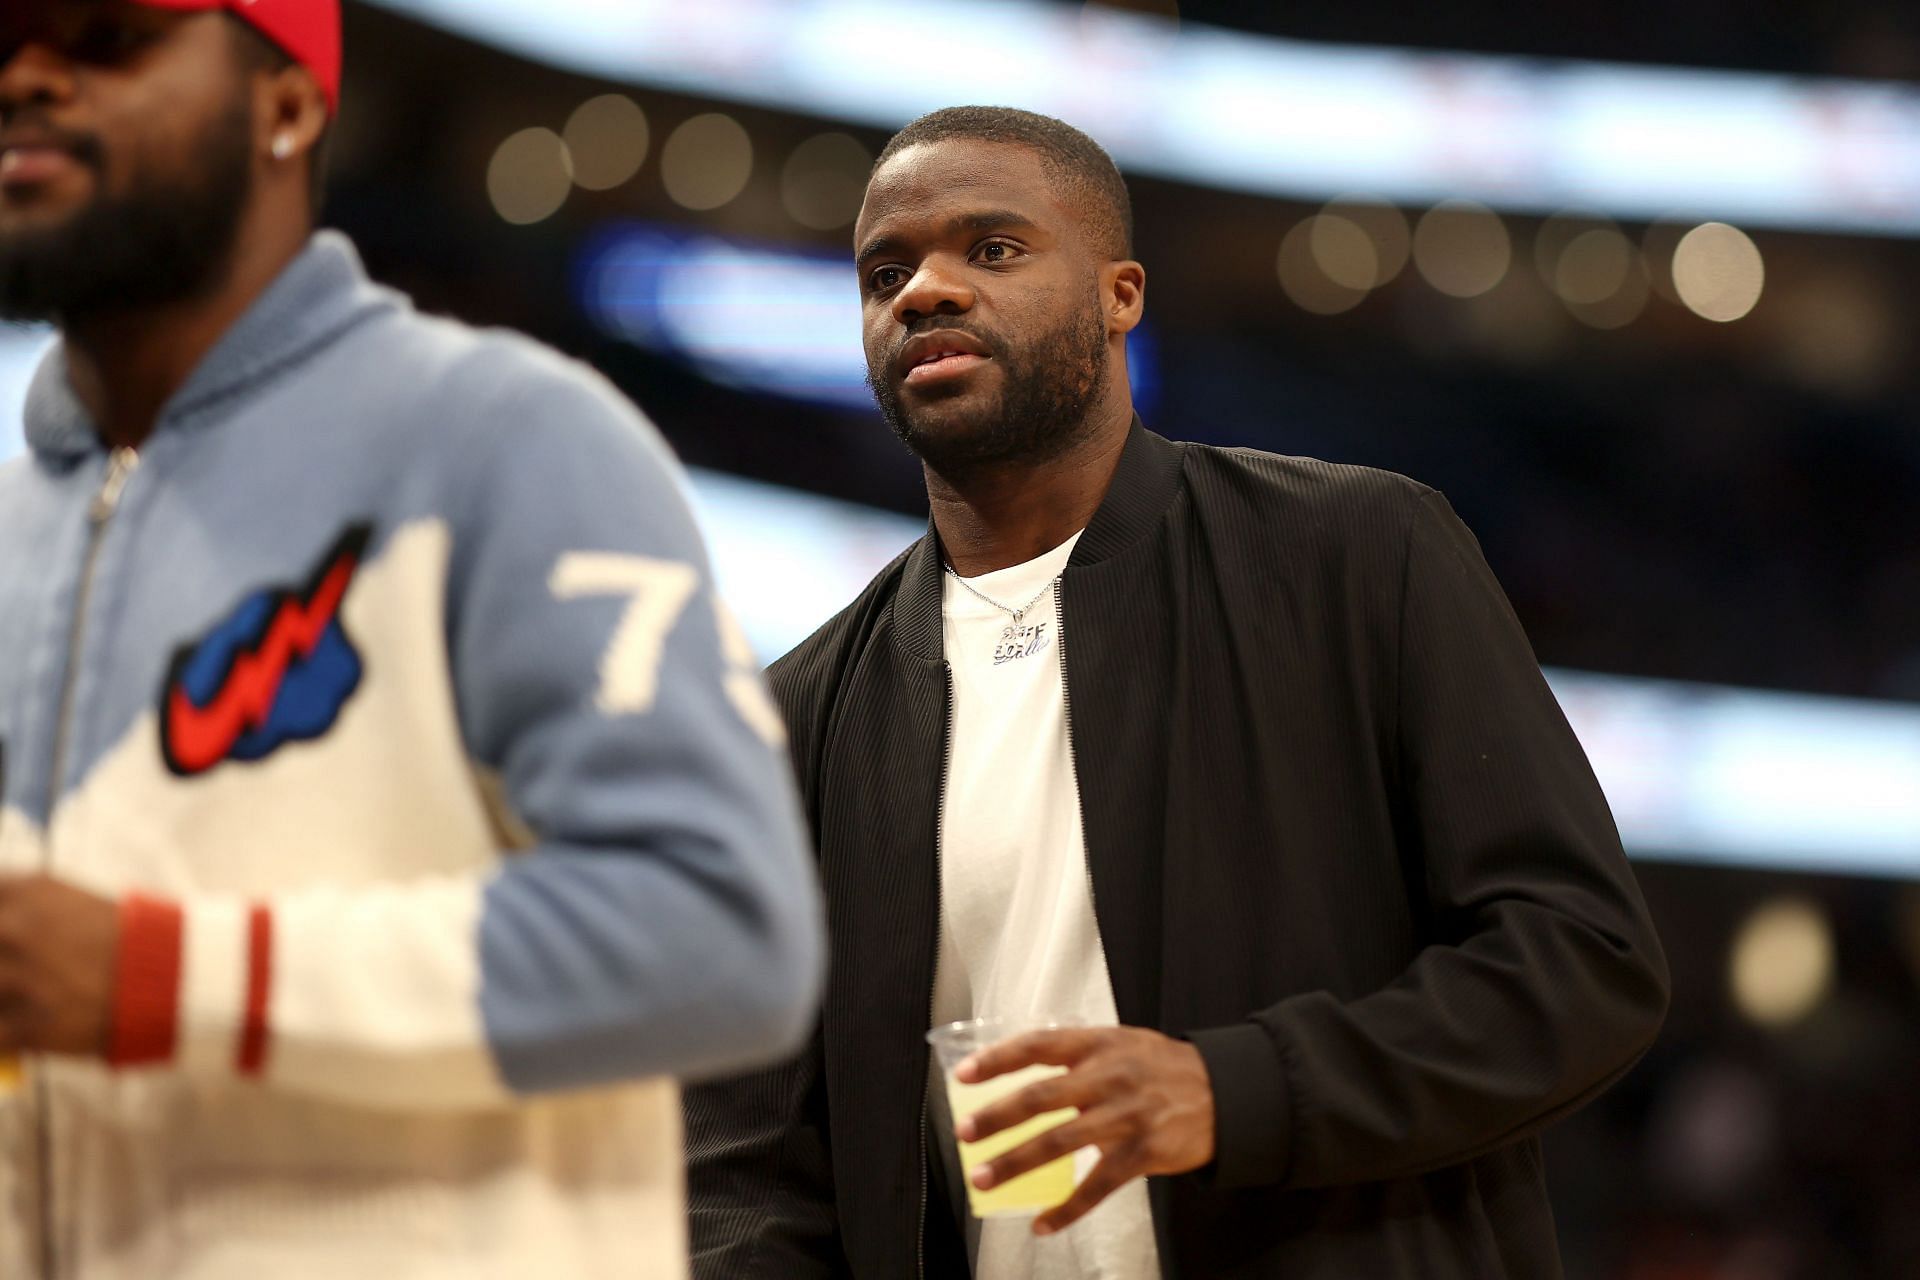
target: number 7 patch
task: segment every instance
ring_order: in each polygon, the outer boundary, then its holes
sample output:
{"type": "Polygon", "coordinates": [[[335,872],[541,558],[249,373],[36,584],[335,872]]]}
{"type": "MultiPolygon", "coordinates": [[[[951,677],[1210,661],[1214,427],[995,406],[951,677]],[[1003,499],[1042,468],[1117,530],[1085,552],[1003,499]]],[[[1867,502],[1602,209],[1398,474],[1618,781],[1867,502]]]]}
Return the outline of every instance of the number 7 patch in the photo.
{"type": "Polygon", "coordinates": [[[601,663],[598,705],[608,715],[642,714],[653,708],[667,640],[698,586],[698,574],[690,564],[635,555],[577,552],[561,556],[549,580],[555,598],[565,601],[595,596],[617,595],[630,597],[630,604],[616,628],[601,663]]]}

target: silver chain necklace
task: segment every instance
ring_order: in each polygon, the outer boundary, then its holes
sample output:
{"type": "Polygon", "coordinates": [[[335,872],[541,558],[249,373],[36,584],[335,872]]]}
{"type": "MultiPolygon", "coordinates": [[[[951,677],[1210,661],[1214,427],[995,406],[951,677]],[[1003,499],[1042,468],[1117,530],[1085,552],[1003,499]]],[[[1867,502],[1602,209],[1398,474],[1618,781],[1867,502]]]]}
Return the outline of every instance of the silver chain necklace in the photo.
{"type": "Polygon", "coordinates": [[[963,578],[950,566],[943,566],[948,574],[961,586],[972,595],[1011,617],[1016,625],[1020,624],[1025,614],[1051,590],[1057,582],[1057,578],[1049,580],[1026,604],[1016,609],[1005,604],[978,590],[963,578]]]}
{"type": "Polygon", "coordinates": [[[1029,600],[1018,608],[1011,607],[976,589],[949,566],[943,566],[948,575],[969,593],[1008,616],[1012,621],[1003,631],[992,657],[993,665],[997,666],[1035,654],[1044,647],[1047,625],[1044,621],[1030,626],[1024,623],[1025,615],[1058,585],[1058,577],[1051,579],[1029,600]]]}

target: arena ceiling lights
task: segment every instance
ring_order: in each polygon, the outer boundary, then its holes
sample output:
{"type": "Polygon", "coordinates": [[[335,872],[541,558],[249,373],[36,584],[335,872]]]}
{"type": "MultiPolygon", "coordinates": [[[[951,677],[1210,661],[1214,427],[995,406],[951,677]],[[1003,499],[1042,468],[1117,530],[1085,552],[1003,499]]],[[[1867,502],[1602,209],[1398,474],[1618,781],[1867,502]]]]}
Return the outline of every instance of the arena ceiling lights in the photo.
{"type": "Polygon", "coordinates": [[[1059,116],[1088,129],[1131,171],[1227,189],[1310,200],[1358,192],[1412,206],[1462,198],[1525,214],[1577,208],[1630,220],[1717,219],[1759,226],[1896,235],[1920,235],[1920,91],[1898,84],[1309,44],[1030,0],[735,0],[576,0],[565,7],[525,5],[524,0],[372,0],[383,7],[578,73],[881,128],[896,127],[925,110],[967,101],[1017,105],[1059,116]],[[940,49],[939,59],[896,55],[912,49],[940,49]]]}

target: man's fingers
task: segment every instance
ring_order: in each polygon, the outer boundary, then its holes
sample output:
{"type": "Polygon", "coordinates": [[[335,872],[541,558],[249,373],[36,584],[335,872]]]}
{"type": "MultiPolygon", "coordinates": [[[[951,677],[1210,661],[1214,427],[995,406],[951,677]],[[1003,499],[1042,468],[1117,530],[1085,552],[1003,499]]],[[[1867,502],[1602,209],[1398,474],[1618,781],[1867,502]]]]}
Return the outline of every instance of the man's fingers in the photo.
{"type": "Polygon", "coordinates": [[[988,1162],[967,1171],[968,1178],[977,1189],[989,1190],[1061,1157],[1069,1156],[1084,1147],[1097,1145],[1106,1135],[1106,1126],[1098,1118],[1084,1116],[1056,1126],[988,1162]]]}
{"type": "Polygon", "coordinates": [[[978,1141],[1029,1119],[1054,1111],[1072,1108],[1084,1110],[1103,1099],[1105,1091],[1080,1072],[1069,1072],[1034,1083],[967,1116],[956,1118],[956,1132],[962,1141],[978,1141]]]}
{"type": "Polygon", "coordinates": [[[1032,1065],[1073,1066],[1102,1043],[1101,1030],[1081,1028],[1063,1028],[1033,1032],[1012,1038],[971,1055],[956,1068],[955,1075],[963,1083],[974,1084],[1032,1065]]]}
{"type": "Polygon", "coordinates": [[[51,882],[45,875],[32,875],[0,874],[0,955],[16,961],[36,944],[40,912],[36,905],[46,892],[45,886],[51,882]]]}
{"type": "Polygon", "coordinates": [[[0,964],[0,1054],[14,1054],[38,1048],[37,1022],[31,1003],[24,994],[18,972],[11,966],[0,964]]]}
{"type": "Polygon", "coordinates": [[[1105,1155],[1066,1201],[1035,1219],[1034,1230],[1037,1235],[1048,1235],[1063,1229],[1078,1220],[1136,1175],[1137,1152],[1132,1148],[1125,1148],[1105,1155]]]}

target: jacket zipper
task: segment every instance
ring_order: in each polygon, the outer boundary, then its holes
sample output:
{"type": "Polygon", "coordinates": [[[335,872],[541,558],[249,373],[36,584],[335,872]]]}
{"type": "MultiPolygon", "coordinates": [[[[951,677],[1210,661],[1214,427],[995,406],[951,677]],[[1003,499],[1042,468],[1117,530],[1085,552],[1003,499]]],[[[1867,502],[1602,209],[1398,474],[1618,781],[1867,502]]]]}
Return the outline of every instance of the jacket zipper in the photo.
{"type": "MultiPolygon", "coordinates": [[[[944,808],[951,763],[954,698],[951,663],[945,663],[946,716],[943,726],[943,745],[935,814],[934,860],[935,864],[935,939],[934,970],[936,983],[943,935],[940,918],[942,894],[942,837],[944,829],[944,808]]],[[[929,1197],[928,1151],[927,1142],[929,1115],[927,1096],[923,1088],[921,1103],[920,1144],[920,1214],[917,1226],[917,1267],[920,1280],[926,1280],[925,1239],[929,1197]]],[[[1056,639],[1062,677],[1064,726],[1068,735],[1070,754],[1073,749],[1071,702],[1067,689],[1064,633],[1063,578],[1055,578],[1054,585],[1056,624],[1056,639]]],[[[935,993],[930,982],[925,1021],[931,1026],[935,993]]],[[[1084,867],[1091,902],[1093,887],[1091,867],[1084,867]]],[[[1085,831],[1084,798],[1079,799],[1085,831]]]]}
{"type": "MultiPolygon", "coordinates": [[[[89,534],[71,627],[47,788],[46,818],[49,833],[41,848],[41,871],[52,871],[51,833],[70,748],[71,723],[77,691],[86,623],[104,534],[118,508],[130,478],[140,463],[136,450],[121,446],[110,453],[106,474],[88,509],[89,534]]],[[[54,1234],[50,1100],[43,1072],[35,1072],[34,1085],[40,1274],[46,1280],[57,1280],[58,1258],[54,1234]]]]}
{"type": "MultiPolygon", "coordinates": [[[[954,704],[952,664],[943,662],[946,698],[942,737],[942,754],[936,802],[934,839],[935,939],[933,977],[929,983],[925,1024],[931,1026],[941,952],[942,852],[941,848],[944,823],[944,806],[949,776],[952,746],[952,724],[954,704]]],[[[925,1280],[926,1270],[925,1243],[927,1214],[929,1209],[928,1134],[929,1123],[928,1082],[923,1082],[919,1134],[920,1213],[917,1224],[917,1274],[921,1280],[925,1280]]]]}
{"type": "Polygon", "coordinates": [[[1087,831],[1084,790],[1080,782],[1077,748],[1073,732],[1064,622],[1064,576],[1055,580],[1056,646],[1059,656],[1063,698],[1063,723],[1068,738],[1070,759],[1074,765],[1076,801],[1082,822],[1083,870],[1086,879],[1090,906],[1095,916],[1097,937],[1099,933],[1099,918],[1087,831]]]}
{"type": "MultiPolygon", "coordinates": [[[[69,738],[82,646],[100,550],[106,528],[116,511],[127,484],[139,461],[137,453],[131,448],[118,448],[111,453],[106,474],[88,509],[89,534],[71,627],[52,753],[52,769],[47,788],[47,820],[50,830],[59,796],[70,745],[69,738]]],[[[42,870],[51,868],[51,842],[42,847],[42,870]]]]}

